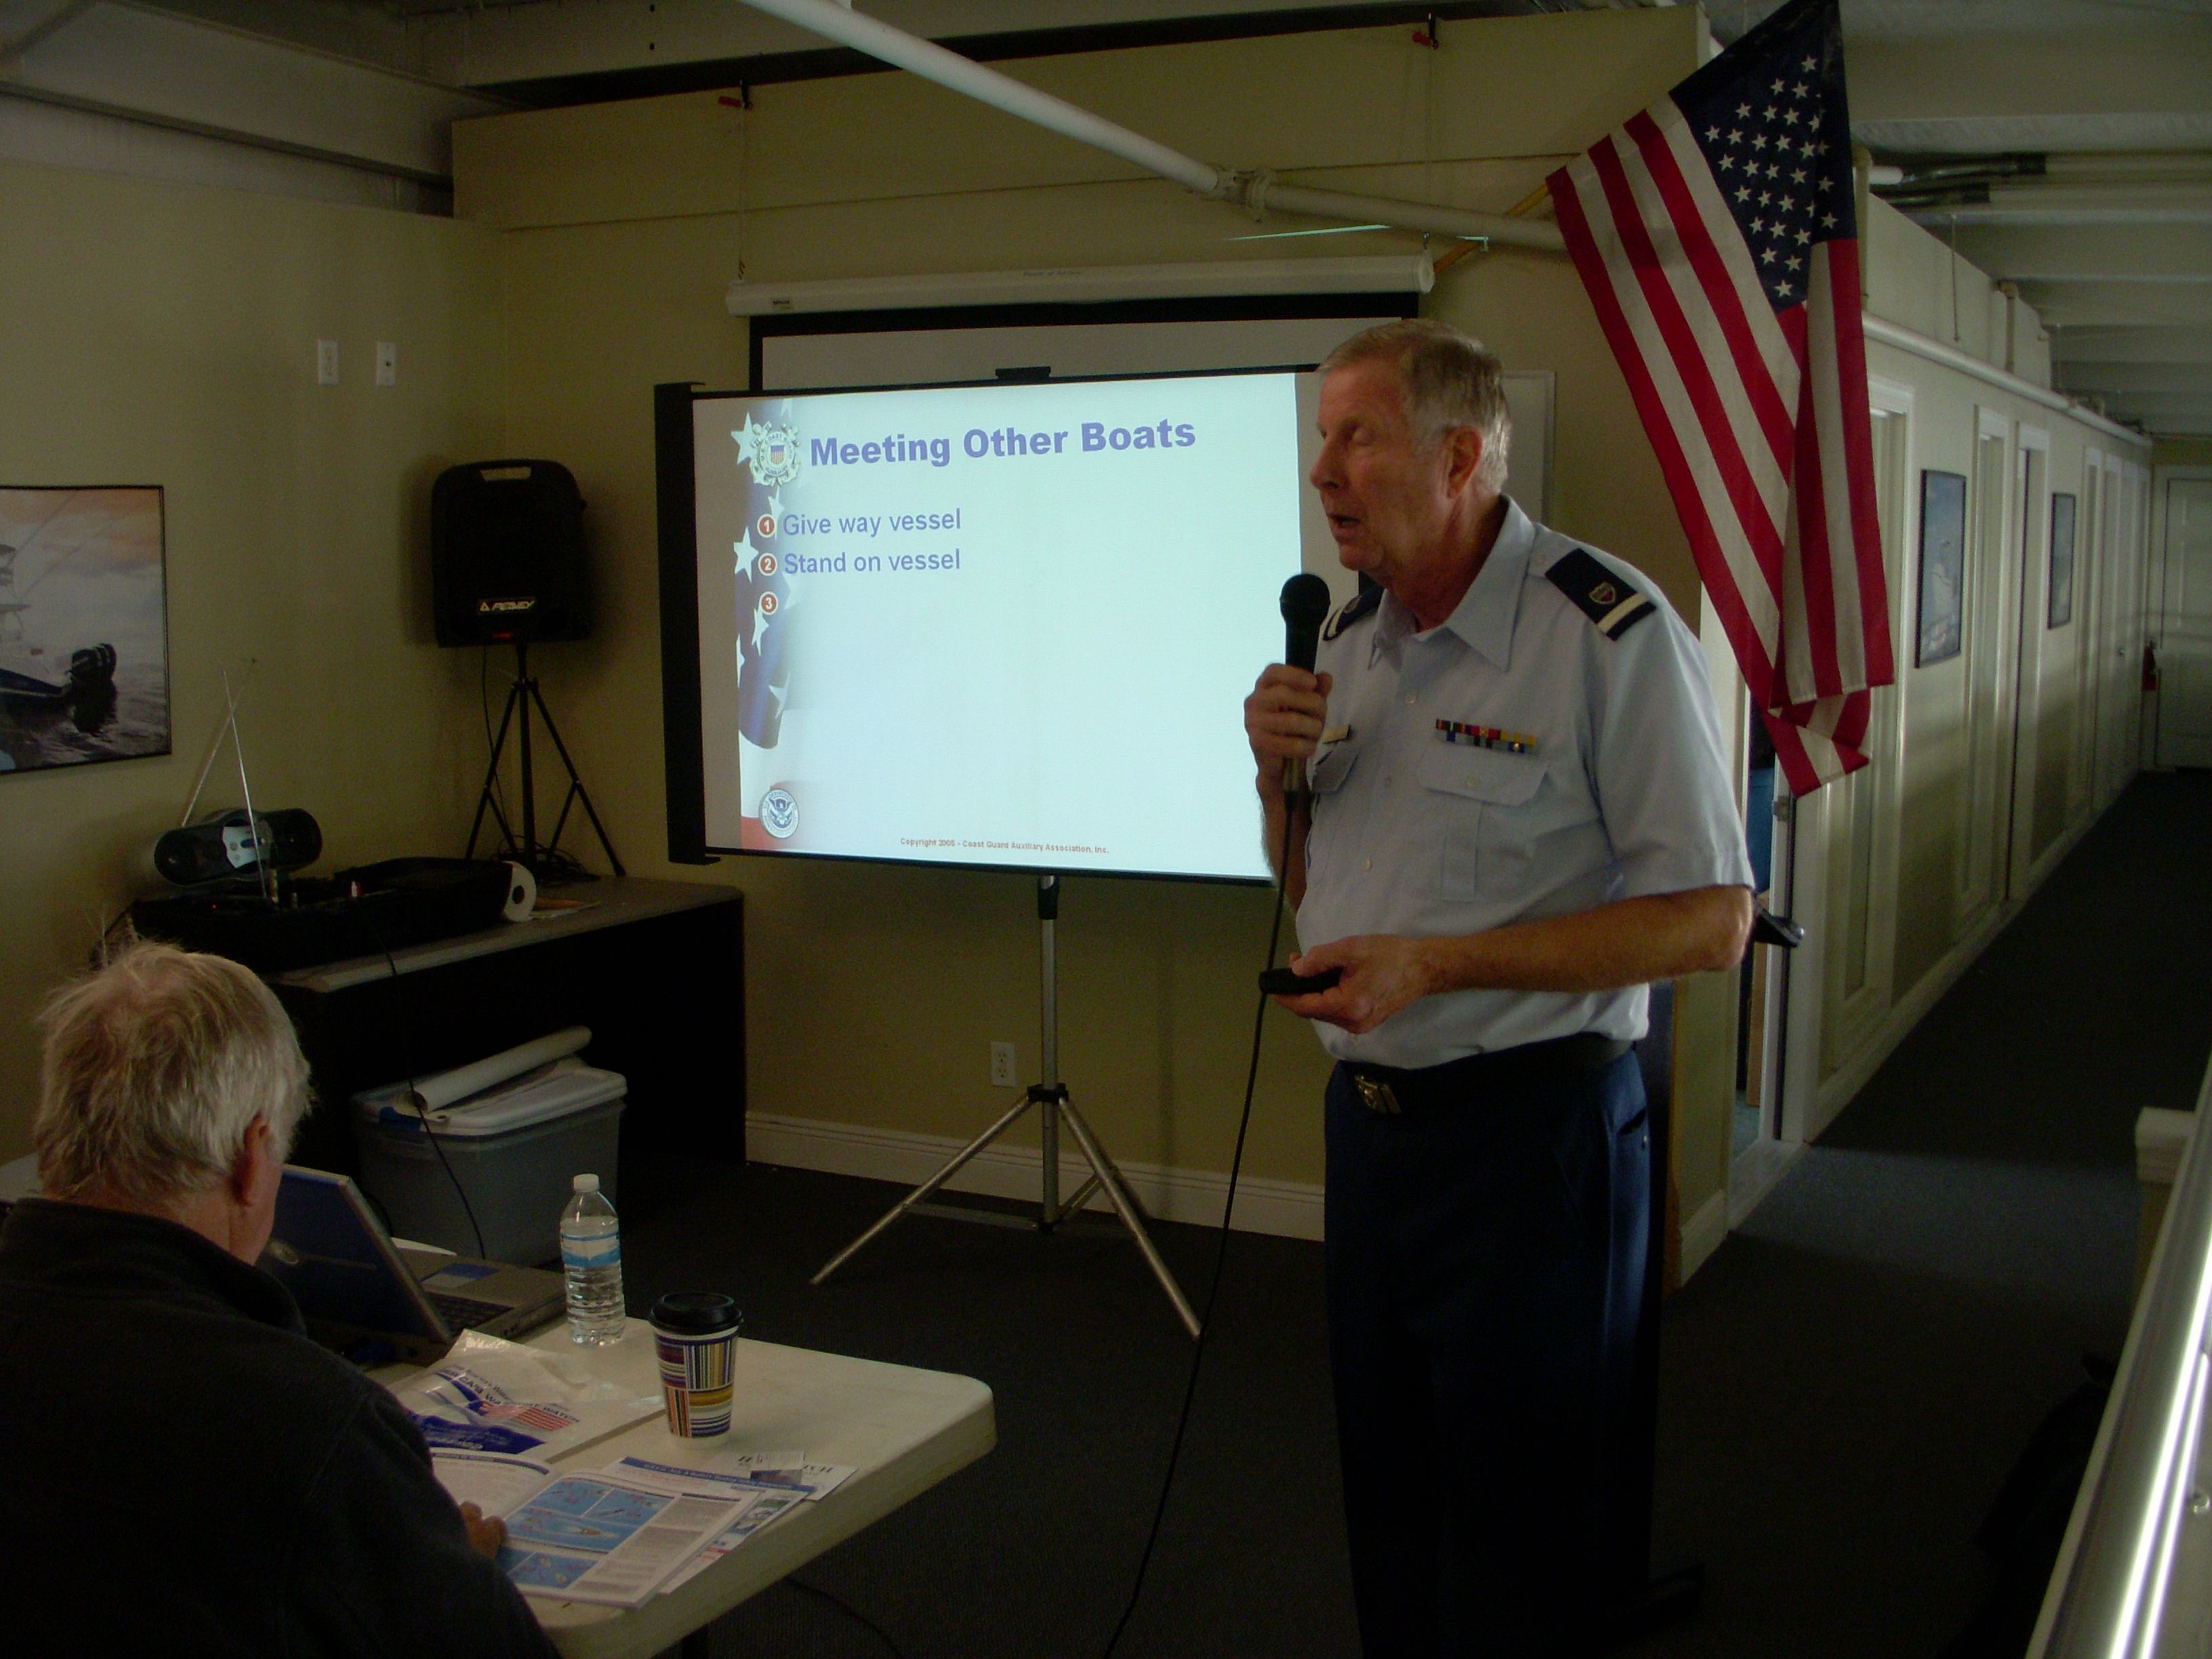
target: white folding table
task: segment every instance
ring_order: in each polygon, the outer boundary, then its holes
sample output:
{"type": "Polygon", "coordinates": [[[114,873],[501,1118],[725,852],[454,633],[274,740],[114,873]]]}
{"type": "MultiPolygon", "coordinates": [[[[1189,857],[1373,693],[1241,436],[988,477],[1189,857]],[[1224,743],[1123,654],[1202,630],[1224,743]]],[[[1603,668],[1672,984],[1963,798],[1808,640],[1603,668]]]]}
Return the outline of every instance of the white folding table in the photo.
{"type": "MultiPolygon", "coordinates": [[[[565,1659],[645,1659],[703,1634],[715,1618],[988,1451],[996,1442],[992,1394],[973,1378],[740,1339],[737,1351],[732,1431],[727,1435],[690,1441],[670,1434],[660,1415],[564,1453],[555,1462],[562,1468],[590,1470],[631,1455],[664,1463],[707,1465],[723,1449],[802,1449],[810,1462],[851,1467],[856,1472],[826,1495],[799,1505],[681,1586],[632,1609],[531,1596],[530,1603],[565,1659]]],[[[621,1342],[596,1349],[571,1343],[563,1321],[533,1339],[530,1345],[570,1358],[641,1395],[658,1392],[651,1327],[632,1318],[621,1342]]],[[[417,1374],[410,1370],[384,1374],[392,1384],[417,1374]]]]}

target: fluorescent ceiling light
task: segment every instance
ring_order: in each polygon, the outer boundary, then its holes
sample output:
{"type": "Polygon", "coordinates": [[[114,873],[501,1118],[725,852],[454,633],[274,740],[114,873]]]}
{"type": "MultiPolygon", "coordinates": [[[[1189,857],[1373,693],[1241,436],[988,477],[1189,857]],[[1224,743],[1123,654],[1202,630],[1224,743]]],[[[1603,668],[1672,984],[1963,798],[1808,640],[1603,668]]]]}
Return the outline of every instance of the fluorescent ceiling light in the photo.
{"type": "Polygon", "coordinates": [[[1237,260],[1133,266],[1107,266],[833,279],[785,283],[732,281],[726,296],[730,315],[746,316],[1040,303],[1073,303],[1263,295],[1273,295],[1431,291],[1434,270],[1425,252],[1403,255],[1237,260]]]}

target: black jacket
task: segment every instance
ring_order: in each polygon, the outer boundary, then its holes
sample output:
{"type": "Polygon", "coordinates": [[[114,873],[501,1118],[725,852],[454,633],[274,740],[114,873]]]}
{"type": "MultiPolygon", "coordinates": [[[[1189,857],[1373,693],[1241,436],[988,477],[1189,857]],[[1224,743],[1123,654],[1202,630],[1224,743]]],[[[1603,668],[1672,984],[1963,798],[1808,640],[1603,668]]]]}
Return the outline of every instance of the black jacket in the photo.
{"type": "Polygon", "coordinates": [[[11,1654],[519,1656],[544,1659],[552,1650],[526,1603],[494,1565],[471,1549],[455,1507],[434,1480],[422,1437],[385,1390],[309,1340],[283,1287],[184,1227],[155,1218],[32,1199],[15,1205],[0,1233],[0,1583],[8,1585],[3,1643],[11,1654]]]}

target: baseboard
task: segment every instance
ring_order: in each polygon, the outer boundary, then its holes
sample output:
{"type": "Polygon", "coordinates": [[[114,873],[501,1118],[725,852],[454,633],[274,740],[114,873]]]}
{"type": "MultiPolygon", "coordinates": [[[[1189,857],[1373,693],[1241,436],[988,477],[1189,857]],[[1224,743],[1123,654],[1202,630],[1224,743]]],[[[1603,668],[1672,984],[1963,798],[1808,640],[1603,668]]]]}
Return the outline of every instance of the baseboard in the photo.
{"type": "Polygon", "coordinates": [[[1904,1039],[1959,981],[1993,940],[2001,934],[2102,815],[2102,809],[2068,830],[2030,869],[2023,893],[1994,908],[1891,1010],[1872,1040],[1815,1091],[1805,1137],[1814,1140],[1832,1123],[1904,1039]]]}
{"type": "Polygon", "coordinates": [[[1729,1231],[1729,1200],[1725,1191],[1713,1193],[1682,1225],[1680,1243],[1680,1277],[1685,1284],[1719,1247],[1729,1231]]]}
{"type": "MultiPolygon", "coordinates": [[[[752,1161],[880,1180],[911,1188],[930,1178],[966,1143],[950,1137],[755,1112],[747,1116],[747,1155],[752,1161]]],[[[1160,1219],[1218,1226],[1229,1184],[1225,1173],[1116,1161],[1129,1190],[1149,1214],[1160,1219]]],[[[1322,1188],[1316,1185],[1246,1175],[1238,1180],[1234,1222],[1236,1230],[1317,1241],[1323,1232],[1322,1188]]],[[[1042,1157],[1035,1147],[994,1145],[977,1155],[945,1185],[947,1190],[1036,1201],[1039,1190],[1042,1157]]],[[[1064,1152],[1060,1161],[1061,1193],[1072,1194],[1089,1175],[1088,1165],[1064,1152]]],[[[1100,1194],[1086,1207],[1103,1211],[1109,1207],[1100,1194]]]]}
{"type": "Polygon", "coordinates": [[[2018,912],[2019,903],[2010,902],[1993,908],[1901,1000],[1893,1005],[1881,1026],[1856,1054],[1818,1088],[1811,1105],[1804,1139],[1814,1141],[1838,1118],[1899,1044],[1956,983],[2018,912]]]}
{"type": "Polygon", "coordinates": [[[1741,1225],[1780,1182],[1804,1150],[1803,1142],[1763,1137],[1740,1156],[1732,1158],[1726,1194],[1727,1205],[1726,1225],[1730,1229],[1741,1225]]]}
{"type": "Polygon", "coordinates": [[[2024,905],[2102,817],[2101,808],[2098,812],[2087,814],[2058,836],[2040,857],[2033,860],[2027,876],[2026,890],[2018,901],[2024,905]]]}

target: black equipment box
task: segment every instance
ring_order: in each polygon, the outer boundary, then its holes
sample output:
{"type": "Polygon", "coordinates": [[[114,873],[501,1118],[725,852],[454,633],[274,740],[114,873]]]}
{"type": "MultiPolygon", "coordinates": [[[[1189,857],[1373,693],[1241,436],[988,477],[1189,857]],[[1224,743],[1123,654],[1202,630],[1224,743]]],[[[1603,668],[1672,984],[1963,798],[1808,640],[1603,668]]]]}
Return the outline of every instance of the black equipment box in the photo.
{"type": "Polygon", "coordinates": [[[276,973],[368,956],[489,928],[501,920],[511,875],[505,863],[435,858],[402,858],[337,872],[330,878],[282,877],[275,905],[252,883],[225,883],[200,891],[141,899],[131,906],[132,921],[139,935],[231,958],[262,973],[276,973]]]}

